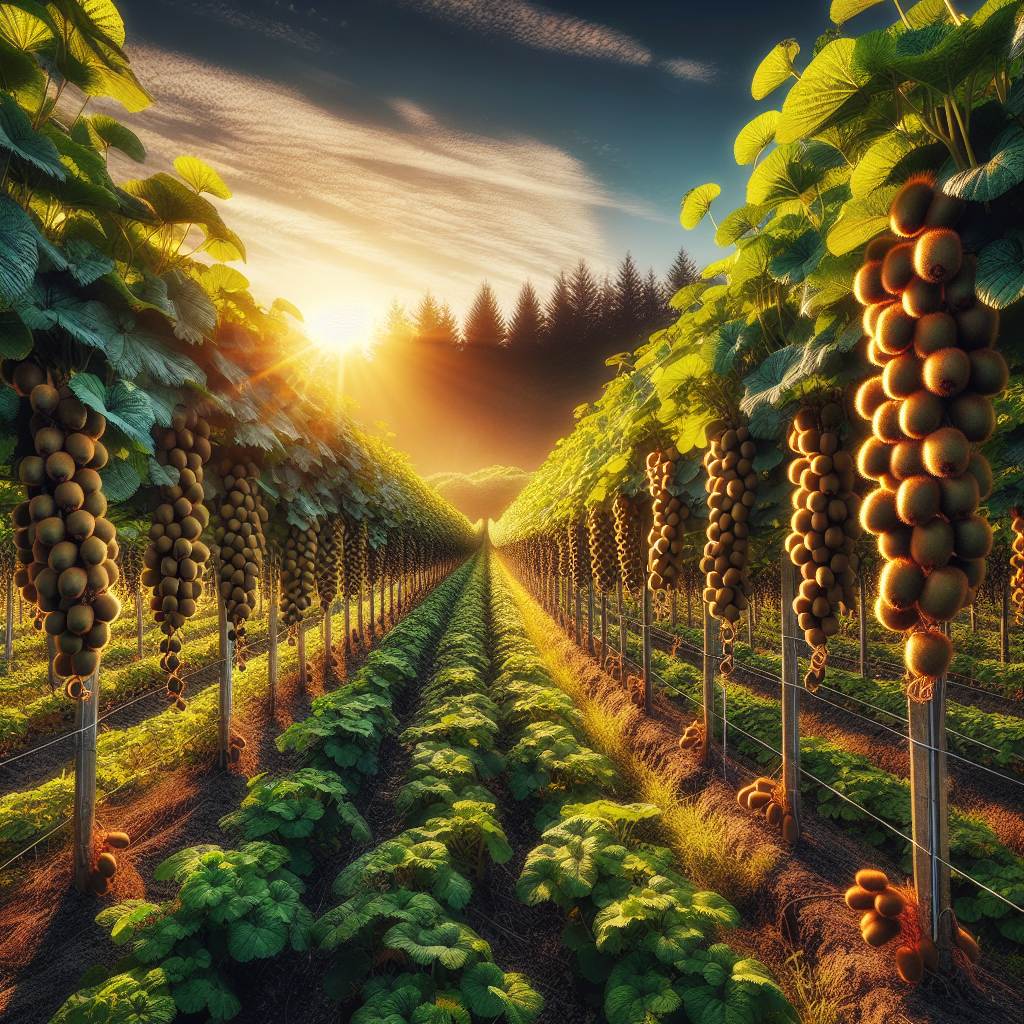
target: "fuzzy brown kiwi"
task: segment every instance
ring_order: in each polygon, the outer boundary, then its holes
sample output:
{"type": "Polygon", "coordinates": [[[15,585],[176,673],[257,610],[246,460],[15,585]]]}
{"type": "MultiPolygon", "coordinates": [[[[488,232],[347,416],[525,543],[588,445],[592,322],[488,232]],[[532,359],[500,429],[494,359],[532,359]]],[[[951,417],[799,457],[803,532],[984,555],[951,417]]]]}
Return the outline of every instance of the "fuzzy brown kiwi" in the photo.
{"type": "Polygon", "coordinates": [[[862,869],[856,873],[855,878],[856,883],[862,888],[877,894],[887,888],[889,884],[888,876],[883,872],[876,869],[862,869]]]}
{"type": "Polygon", "coordinates": [[[906,906],[906,902],[899,892],[891,888],[887,888],[881,892],[876,894],[873,907],[880,916],[888,918],[895,918],[900,916],[906,906]]]}
{"type": "Polygon", "coordinates": [[[874,902],[878,894],[874,892],[867,890],[858,885],[854,885],[847,890],[844,898],[846,903],[849,908],[863,913],[874,908],[874,902]]]}
{"type": "Polygon", "coordinates": [[[916,676],[938,678],[946,673],[952,660],[953,650],[951,641],[941,633],[933,630],[919,630],[910,635],[906,643],[905,656],[907,667],[916,676]]]}
{"type": "Polygon", "coordinates": [[[889,444],[895,444],[908,438],[900,425],[900,414],[902,402],[889,400],[877,409],[872,420],[873,431],[876,438],[889,444]]]}
{"type": "Polygon", "coordinates": [[[57,545],[65,540],[66,530],[64,521],[58,517],[54,516],[44,520],[36,525],[36,537],[39,542],[51,546],[57,545]]]}
{"type": "Polygon", "coordinates": [[[886,563],[882,570],[879,581],[880,595],[888,605],[899,610],[909,609],[917,602],[926,581],[921,567],[911,559],[896,559],[886,563]]]}
{"type": "Polygon", "coordinates": [[[905,525],[901,525],[896,528],[880,534],[878,538],[878,551],[885,559],[892,559],[910,556],[910,548],[913,528],[905,525]]]}
{"type": "Polygon", "coordinates": [[[979,501],[984,501],[992,494],[993,484],[993,478],[991,469],[987,460],[984,456],[978,453],[972,453],[966,470],[975,477],[979,490],[979,501]]]}
{"type": "Polygon", "coordinates": [[[961,431],[970,443],[983,443],[992,436],[996,423],[995,411],[990,400],[984,396],[969,392],[958,396],[952,403],[948,414],[953,426],[961,431]]]}
{"type": "Polygon", "coordinates": [[[74,565],[78,557],[78,545],[70,541],[64,540],[54,545],[49,553],[48,562],[50,569],[59,574],[74,565]]]}
{"type": "Polygon", "coordinates": [[[922,442],[918,440],[905,440],[893,446],[890,459],[890,472],[899,480],[905,480],[911,477],[924,475],[924,467],[922,449],[922,442]]]}
{"type": "Polygon", "coordinates": [[[64,442],[64,450],[70,454],[78,467],[83,467],[92,460],[95,454],[95,442],[83,433],[77,432],[68,435],[64,442]]]}
{"type": "Polygon", "coordinates": [[[968,580],[968,588],[972,590],[978,587],[985,578],[987,564],[985,558],[970,560],[953,557],[949,564],[963,571],[968,580]]]}
{"type": "Polygon", "coordinates": [[[917,941],[914,947],[921,957],[925,967],[933,972],[938,972],[938,952],[937,947],[928,935],[923,935],[917,941]]]}
{"type": "Polygon", "coordinates": [[[108,544],[116,539],[116,528],[110,520],[100,517],[94,517],[94,526],[93,533],[103,541],[108,544]]]}
{"type": "Polygon", "coordinates": [[[82,509],[69,513],[64,524],[68,535],[75,541],[82,541],[93,535],[95,529],[96,519],[89,513],[82,509]]]}
{"type": "Polygon", "coordinates": [[[878,621],[883,627],[894,632],[904,632],[919,623],[919,615],[916,603],[906,609],[897,609],[887,603],[883,597],[879,597],[875,604],[875,614],[878,621]]]}
{"type": "Polygon", "coordinates": [[[126,849],[130,844],[130,838],[127,833],[118,831],[107,832],[104,841],[107,846],[114,849],[126,849]]]}
{"type": "Polygon", "coordinates": [[[116,597],[108,592],[95,598],[92,606],[97,620],[101,622],[109,623],[115,621],[120,613],[120,603],[116,597]]]}
{"type": "Polygon", "coordinates": [[[97,670],[99,663],[99,656],[98,652],[84,648],[72,657],[72,661],[75,674],[84,677],[90,676],[97,670]]]}
{"type": "Polygon", "coordinates": [[[981,349],[971,352],[969,356],[971,367],[969,386],[970,390],[980,395],[988,397],[994,396],[1006,388],[1009,378],[1009,371],[1005,360],[1001,354],[992,349],[981,349]]]}
{"type": "Polygon", "coordinates": [[[994,344],[999,328],[999,312],[978,301],[968,310],[959,310],[954,313],[958,331],[958,344],[967,351],[989,348],[994,344]]]}
{"type": "Polygon", "coordinates": [[[58,406],[57,417],[61,424],[69,431],[79,431],[85,426],[87,419],[87,408],[78,397],[73,394],[67,397],[62,398],[58,406]]]}
{"type": "Polygon", "coordinates": [[[94,622],[91,628],[82,636],[86,647],[95,650],[101,650],[109,643],[110,637],[110,626],[106,623],[98,622],[94,622]]]}
{"type": "Polygon", "coordinates": [[[47,459],[52,454],[61,450],[64,443],[64,433],[60,429],[52,427],[45,427],[35,432],[34,443],[36,454],[47,459]]]}
{"type": "Polygon", "coordinates": [[[884,259],[881,274],[881,281],[886,291],[893,296],[900,296],[915,275],[913,259],[914,249],[913,243],[904,243],[896,246],[888,252],[884,259]]]}
{"type": "Polygon", "coordinates": [[[933,352],[924,359],[921,375],[925,387],[933,393],[942,397],[949,398],[962,392],[970,380],[971,366],[968,354],[958,347],[950,347],[933,352]]]}
{"type": "Polygon", "coordinates": [[[921,361],[911,350],[892,359],[885,367],[882,375],[883,387],[887,396],[893,400],[906,398],[922,388],[921,361]]]}
{"type": "Polygon", "coordinates": [[[894,304],[894,300],[890,300],[885,302],[876,303],[866,307],[862,316],[862,325],[866,334],[873,337],[876,330],[878,318],[885,309],[894,304]]]}
{"type": "Polygon", "coordinates": [[[858,454],[858,468],[861,475],[868,478],[877,480],[890,471],[890,463],[893,446],[871,435],[864,443],[858,454]]]}
{"type": "Polygon", "coordinates": [[[956,520],[953,525],[954,535],[954,549],[958,558],[968,561],[972,561],[985,558],[991,550],[993,542],[993,535],[991,527],[985,518],[975,515],[956,520]]]}
{"type": "Polygon", "coordinates": [[[968,467],[971,457],[970,447],[966,437],[960,430],[953,427],[941,427],[924,438],[923,459],[927,470],[932,476],[953,477],[961,475],[968,467]]]}
{"type": "Polygon", "coordinates": [[[924,962],[920,952],[915,947],[903,945],[898,948],[895,957],[895,963],[900,979],[909,984],[916,984],[923,980],[925,971],[924,962]]]}
{"type": "Polygon", "coordinates": [[[934,174],[919,174],[911,177],[902,187],[893,200],[890,209],[890,228],[895,234],[905,237],[913,236],[924,228],[929,210],[935,197],[934,184],[934,174]]]}
{"type": "Polygon", "coordinates": [[[933,352],[957,345],[957,332],[955,319],[946,312],[934,312],[921,317],[915,327],[913,345],[915,353],[921,358],[925,358],[933,352]]]}
{"type": "Polygon", "coordinates": [[[922,475],[909,478],[901,482],[897,495],[897,511],[901,520],[908,525],[913,526],[926,522],[938,514],[940,507],[941,492],[938,482],[930,476],[922,475]]]}
{"type": "Polygon", "coordinates": [[[977,261],[976,256],[969,254],[963,254],[960,270],[956,275],[944,284],[944,295],[948,308],[954,312],[968,310],[976,304],[976,283],[977,261]]]}
{"type": "Polygon", "coordinates": [[[68,631],[58,636],[56,642],[56,650],[65,655],[73,656],[83,649],[84,643],[81,637],[77,636],[72,632],[68,631]]]}
{"type": "Polygon", "coordinates": [[[67,630],[74,634],[79,635],[85,634],[91,630],[95,621],[94,611],[90,605],[84,604],[79,604],[71,607],[66,614],[67,630]]]}
{"type": "Polygon", "coordinates": [[[16,366],[11,377],[12,384],[16,392],[22,397],[29,397],[34,388],[46,384],[46,374],[41,367],[31,361],[23,361],[16,366]]]}
{"type": "Polygon", "coordinates": [[[936,621],[950,621],[963,606],[966,600],[968,588],[966,574],[954,566],[946,565],[932,570],[927,577],[918,600],[918,605],[923,614],[936,621]]]}
{"type": "Polygon", "coordinates": [[[907,314],[901,305],[895,303],[883,309],[876,324],[875,341],[882,352],[888,355],[897,355],[905,351],[911,346],[916,325],[916,320],[907,314]]]}
{"type": "Polygon", "coordinates": [[[45,460],[38,456],[26,456],[20,460],[18,466],[19,478],[22,483],[28,486],[43,486],[47,481],[45,460]]]}
{"type": "Polygon", "coordinates": [[[94,447],[94,453],[93,457],[87,464],[87,468],[98,470],[104,468],[108,461],[108,452],[105,446],[101,442],[96,441],[94,447]]]}
{"type": "Polygon", "coordinates": [[[952,279],[960,268],[962,257],[962,248],[959,234],[954,230],[947,228],[927,229],[918,239],[914,251],[914,264],[917,275],[925,281],[937,283],[952,279]]]}
{"type": "Polygon", "coordinates": [[[966,201],[958,197],[947,195],[941,191],[936,191],[925,218],[925,228],[955,228],[959,222],[967,208],[966,201]]]}
{"type": "Polygon", "coordinates": [[[953,527],[941,517],[936,517],[914,527],[911,537],[910,556],[919,565],[927,569],[940,568],[950,562],[954,549],[954,534],[953,527]]]}
{"type": "Polygon", "coordinates": [[[77,468],[71,455],[62,451],[56,451],[46,459],[46,473],[50,480],[56,483],[62,483],[71,479],[77,468]]]}
{"type": "Polygon", "coordinates": [[[943,305],[943,290],[941,284],[926,281],[919,277],[915,276],[903,291],[901,299],[904,310],[908,315],[917,318],[940,311],[943,305]]]}
{"type": "Polygon", "coordinates": [[[85,423],[81,429],[81,431],[94,441],[98,441],[103,435],[106,427],[106,419],[102,414],[91,408],[88,408],[85,423]]]}
{"type": "Polygon", "coordinates": [[[902,401],[900,408],[900,428],[907,437],[913,439],[924,439],[940,427],[945,412],[941,400],[934,394],[926,390],[922,390],[902,401]]]}
{"type": "Polygon", "coordinates": [[[871,240],[866,247],[864,256],[865,262],[870,262],[884,260],[885,255],[895,246],[901,242],[901,239],[893,235],[886,233],[871,240]]]}
{"type": "Polygon", "coordinates": [[[857,272],[854,279],[853,290],[858,301],[865,306],[884,301],[890,297],[881,282],[882,260],[865,263],[857,272]]]}
{"type": "Polygon", "coordinates": [[[972,935],[965,928],[959,927],[954,941],[959,949],[966,954],[972,964],[976,964],[980,962],[981,956],[980,948],[972,935]]]}
{"type": "Polygon", "coordinates": [[[84,593],[88,581],[86,571],[80,567],[72,566],[61,572],[58,578],[58,591],[60,596],[65,599],[76,600],[84,593]]]}

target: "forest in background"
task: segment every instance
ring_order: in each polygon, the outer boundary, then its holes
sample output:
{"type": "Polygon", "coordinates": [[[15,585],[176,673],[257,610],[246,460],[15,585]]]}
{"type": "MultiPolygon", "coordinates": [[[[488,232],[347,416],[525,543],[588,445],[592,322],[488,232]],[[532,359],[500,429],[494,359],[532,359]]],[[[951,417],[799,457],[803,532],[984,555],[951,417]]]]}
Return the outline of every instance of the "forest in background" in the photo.
{"type": "Polygon", "coordinates": [[[517,468],[494,465],[469,474],[459,473],[438,473],[426,478],[426,483],[474,523],[481,519],[497,520],[530,480],[533,475],[517,468]]]}
{"type": "Polygon", "coordinates": [[[669,301],[680,288],[700,279],[699,269],[684,249],[662,278],[651,269],[644,275],[628,252],[613,274],[600,279],[582,259],[571,272],[561,271],[546,298],[528,281],[523,283],[511,312],[501,310],[492,286],[484,281],[461,323],[448,302],[427,292],[412,311],[395,298],[376,329],[371,350],[346,356],[344,390],[359,406],[357,415],[365,422],[384,421],[421,474],[472,473],[492,465],[537,468],[558,439],[572,431],[574,408],[597,399],[609,376],[608,364],[617,365],[652,333],[673,323],[677,315],[669,301]]]}

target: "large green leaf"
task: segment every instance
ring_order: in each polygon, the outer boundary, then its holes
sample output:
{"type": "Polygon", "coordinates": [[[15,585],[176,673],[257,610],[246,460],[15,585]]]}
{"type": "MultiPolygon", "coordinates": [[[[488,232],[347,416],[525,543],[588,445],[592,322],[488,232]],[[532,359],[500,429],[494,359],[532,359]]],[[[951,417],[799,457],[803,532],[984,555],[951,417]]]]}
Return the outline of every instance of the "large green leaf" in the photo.
{"type": "Polygon", "coordinates": [[[835,255],[842,255],[850,252],[889,228],[889,209],[892,200],[898,190],[894,185],[873,191],[866,199],[854,199],[846,203],[839,218],[828,234],[828,250],[835,255]]]}
{"type": "Polygon", "coordinates": [[[37,241],[38,233],[29,215],[15,202],[4,193],[0,193],[0,299],[11,302],[27,290],[32,283],[38,264],[39,254],[37,241]]]}
{"type": "MultiPolygon", "coordinates": [[[[0,357],[13,360],[20,360],[26,358],[35,345],[32,333],[16,312],[0,312],[0,357]]],[[[0,258],[2,258],[2,248],[0,248],[0,258]]],[[[5,393],[11,389],[5,388],[5,393]]]]}
{"type": "Polygon", "coordinates": [[[800,50],[799,45],[795,39],[790,39],[777,44],[763,60],[755,72],[751,87],[752,97],[756,100],[762,100],[786,81],[790,76],[795,74],[793,62],[800,50]]]}
{"type": "Polygon", "coordinates": [[[851,191],[854,198],[863,198],[871,194],[874,190],[884,186],[895,166],[917,147],[927,144],[932,140],[922,132],[913,132],[902,130],[894,130],[876,141],[868,148],[856,165],[851,175],[850,184],[851,191]]]}
{"type": "Polygon", "coordinates": [[[753,163],[767,146],[774,140],[776,128],[780,115],[778,111],[770,110],[760,114],[748,123],[739,133],[734,144],[734,154],[737,164],[742,165],[753,163]]]}
{"type": "Polygon", "coordinates": [[[946,194],[977,202],[994,200],[1024,180],[1024,129],[1018,124],[1012,124],[993,141],[991,148],[992,155],[989,160],[977,167],[965,170],[946,181],[942,188],[946,194]]]}
{"type": "Polygon", "coordinates": [[[825,178],[826,172],[809,164],[804,157],[804,151],[799,143],[792,142],[775,148],[758,166],[751,174],[747,187],[747,204],[759,204],[772,208],[792,200],[799,200],[825,178]]]}
{"type": "Polygon", "coordinates": [[[992,308],[1003,309],[1024,296],[1024,230],[1014,226],[1005,236],[986,246],[978,256],[977,279],[977,292],[980,299],[992,308]]]}
{"type": "Polygon", "coordinates": [[[184,180],[198,193],[208,193],[220,199],[229,199],[233,196],[230,190],[216,171],[200,159],[195,157],[182,155],[176,158],[174,162],[175,169],[184,180]]]}
{"type": "Polygon", "coordinates": [[[719,226],[716,232],[715,239],[717,245],[725,247],[734,243],[750,232],[757,228],[765,216],[770,211],[770,207],[757,204],[747,204],[729,213],[719,226]]]}
{"type": "Polygon", "coordinates": [[[48,136],[36,132],[28,116],[13,97],[4,92],[0,92],[0,149],[6,149],[58,180],[64,180],[66,173],[57,148],[48,136]]]}
{"type": "Polygon", "coordinates": [[[115,269],[115,261],[95,248],[89,241],[73,237],[67,244],[65,252],[68,268],[80,285],[87,286],[115,269]]]}
{"type": "Polygon", "coordinates": [[[708,183],[689,190],[684,197],[681,207],[680,222],[685,229],[694,229],[709,211],[713,201],[721,192],[721,187],[713,183],[708,183]]]}
{"type": "Polygon", "coordinates": [[[814,59],[787,95],[776,131],[776,138],[779,143],[791,143],[817,134],[850,99],[861,93],[869,77],[855,65],[853,58],[855,43],[853,39],[841,38],[828,43],[814,59]]]}
{"type": "Polygon", "coordinates": [[[27,52],[33,52],[45,49],[54,36],[54,25],[45,7],[33,0],[17,0],[17,3],[5,3],[0,6],[0,35],[20,50],[27,52]]]}
{"type": "Polygon", "coordinates": [[[128,381],[118,380],[108,389],[97,376],[89,373],[77,373],[71,379],[68,384],[83,403],[101,413],[125,434],[140,444],[148,452],[152,455],[154,445],[149,431],[156,419],[147,393],[128,381]]]}
{"type": "Polygon", "coordinates": [[[101,140],[107,145],[117,149],[136,162],[142,163],[146,158],[146,151],[141,141],[132,131],[111,117],[101,114],[97,114],[89,118],[90,125],[101,140]]]}
{"type": "Polygon", "coordinates": [[[803,281],[817,266],[826,252],[825,242],[814,228],[805,232],[770,262],[769,271],[775,279],[787,284],[797,284],[803,281]]]}
{"type": "Polygon", "coordinates": [[[793,384],[792,375],[793,367],[798,367],[803,357],[803,347],[799,345],[790,345],[771,354],[750,374],[744,378],[743,383],[746,393],[741,403],[741,409],[749,414],[758,404],[767,403],[773,405],[779,401],[783,394],[793,384]]]}
{"type": "Polygon", "coordinates": [[[103,491],[108,500],[114,502],[122,502],[128,500],[138,489],[142,482],[139,473],[128,461],[118,458],[114,458],[99,472],[103,481],[103,491]]]}
{"type": "Polygon", "coordinates": [[[833,0],[830,10],[830,18],[835,24],[840,25],[860,13],[883,1],[881,0],[833,0]]]}

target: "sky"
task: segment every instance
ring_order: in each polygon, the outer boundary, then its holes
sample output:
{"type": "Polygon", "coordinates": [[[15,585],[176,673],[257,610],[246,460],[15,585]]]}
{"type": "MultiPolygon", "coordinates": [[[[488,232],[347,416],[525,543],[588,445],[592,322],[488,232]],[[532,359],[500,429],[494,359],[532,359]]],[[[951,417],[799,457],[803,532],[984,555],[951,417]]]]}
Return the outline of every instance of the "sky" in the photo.
{"type": "MultiPolygon", "coordinates": [[[[742,203],[748,169],[736,167],[731,150],[736,133],[756,114],[781,102],[781,94],[756,104],[748,86],[758,63],[777,42],[795,36],[808,56],[816,36],[829,27],[827,0],[728,0],[712,4],[678,0],[560,0],[555,7],[523,0],[314,0],[119,0],[135,71],[157,102],[134,116],[102,104],[139,134],[150,153],[144,167],[119,159],[114,174],[132,178],[167,169],[181,152],[200,157],[218,170],[234,193],[221,212],[247,245],[248,263],[239,267],[264,303],[282,295],[303,310],[313,330],[335,344],[358,342],[395,294],[412,307],[427,288],[464,312],[481,280],[488,279],[507,309],[526,277],[545,295],[556,272],[584,258],[600,272],[610,271],[628,249],[640,265],[664,272],[683,245],[701,265],[720,257],[709,221],[690,233],[679,227],[679,203],[687,189],[712,180],[723,186],[722,212],[742,203]]],[[[893,20],[889,9],[857,18],[858,32],[893,20]]]]}

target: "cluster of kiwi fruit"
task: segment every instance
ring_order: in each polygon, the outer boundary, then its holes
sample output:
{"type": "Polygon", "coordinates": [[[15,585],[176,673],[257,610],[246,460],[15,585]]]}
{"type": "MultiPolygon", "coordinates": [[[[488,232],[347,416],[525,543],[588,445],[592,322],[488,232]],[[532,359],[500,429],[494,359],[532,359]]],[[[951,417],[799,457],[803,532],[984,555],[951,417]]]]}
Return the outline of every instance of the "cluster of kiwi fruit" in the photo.
{"type": "Polygon", "coordinates": [[[334,517],[326,521],[320,532],[316,563],[316,572],[317,588],[321,605],[325,615],[329,615],[331,605],[337,595],[341,581],[344,556],[344,531],[340,518],[334,517]]]}
{"type": "Polygon", "coordinates": [[[591,579],[591,565],[588,539],[583,519],[573,519],[566,528],[566,536],[569,559],[569,568],[574,584],[578,588],[586,587],[591,579]]]}
{"type": "Polygon", "coordinates": [[[88,873],[88,883],[96,895],[103,895],[108,891],[111,880],[117,872],[118,866],[114,851],[128,848],[131,839],[127,833],[119,831],[105,832],[102,842],[102,848],[98,855],[95,863],[88,873]]]}
{"type": "Polygon", "coordinates": [[[749,552],[749,515],[755,504],[759,477],[752,465],[756,450],[747,428],[718,420],[708,425],[706,432],[710,445],[703,461],[707,474],[705,488],[708,493],[709,523],[706,531],[707,541],[699,568],[707,577],[703,596],[713,616],[733,625],[748,606],[751,585],[747,575],[749,552]]]}
{"type": "Polygon", "coordinates": [[[599,593],[607,594],[614,590],[619,576],[619,569],[615,538],[614,519],[609,511],[593,508],[589,510],[587,521],[590,555],[595,585],[599,593]]]}
{"type": "MultiPolygon", "coordinates": [[[[240,651],[246,632],[245,624],[255,611],[264,564],[266,548],[264,525],[269,520],[269,513],[262,503],[259,480],[260,470],[254,462],[243,462],[240,458],[224,457],[217,466],[226,493],[214,531],[212,549],[218,574],[218,587],[225,604],[225,612],[233,627],[231,639],[237,643],[240,651]]],[[[239,668],[244,669],[244,657],[239,653],[239,668]]]]}
{"type": "Polygon", "coordinates": [[[993,543],[989,523],[975,511],[992,490],[992,473],[985,458],[970,447],[991,437],[996,421],[990,398],[1006,387],[1008,371],[1004,358],[993,349],[1000,315],[979,301],[975,293],[976,258],[963,252],[956,226],[967,204],[934,190],[932,176],[915,176],[897,193],[890,211],[891,233],[871,241],[855,281],[855,295],[865,305],[864,328],[870,336],[868,356],[880,371],[861,386],[855,399],[859,414],[872,422],[872,433],[857,455],[861,475],[877,480],[881,486],[865,498],[861,512],[862,525],[878,537],[878,548],[885,560],[875,612],[881,624],[894,631],[912,631],[905,648],[911,696],[928,700],[932,680],[946,673],[952,656],[951,643],[934,624],[951,620],[975,595],[985,573],[985,559],[993,543]]]}
{"type": "MultiPolygon", "coordinates": [[[[289,533],[284,545],[281,576],[281,602],[285,627],[290,628],[297,625],[312,605],[315,582],[316,559],[319,546],[319,524],[314,520],[305,530],[290,524],[289,533]]],[[[294,644],[295,638],[289,636],[289,645],[294,644]]]]}
{"type": "Polygon", "coordinates": [[[656,450],[647,455],[646,466],[649,490],[653,500],[653,524],[648,536],[648,585],[653,591],[678,589],[682,572],[684,523],[690,516],[690,509],[669,491],[681,455],[673,445],[665,451],[656,450]]]}
{"type": "Polygon", "coordinates": [[[642,534],[641,513],[638,505],[620,493],[614,500],[613,511],[620,576],[625,590],[635,598],[642,593],[646,580],[641,550],[641,538],[642,534]]]}
{"type": "MultiPolygon", "coordinates": [[[[340,568],[340,583],[344,600],[358,599],[360,585],[361,549],[361,533],[355,521],[345,515],[341,515],[336,522],[336,527],[340,532],[343,552],[340,568]]],[[[354,628],[349,639],[352,644],[358,642],[357,632],[354,628]]]]}
{"type": "Polygon", "coordinates": [[[798,456],[789,465],[789,480],[798,487],[791,498],[795,509],[785,547],[803,577],[793,606],[806,641],[816,651],[804,683],[812,691],[823,682],[825,673],[825,645],[828,638],[837,634],[840,628],[838,617],[841,610],[851,614],[856,602],[853,586],[860,559],[854,549],[863,529],[859,521],[860,499],[853,489],[856,481],[854,457],[844,449],[835,428],[845,418],[841,405],[831,401],[819,409],[807,405],[798,411],[789,434],[789,447],[798,456]]]}
{"type": "Polygon", "coordinates": [[[68,387],[54,387],[43,368],[26,360],[15,366],[11,378],[18,395],[28,398],[32,409],[30,424],[35,452],[19,461],[19,478],[26,487],[28,498],[13,509],[14,541],[19,567],[14,578],[24,600],[37,608],[36,624],[55,638],[54,674],[66,679],[65,692],[70,699],[83,699],[91,695],[84,682],[98,670],[100,653],[110,639],[110,625],[120,614],[120,602],[109,590],[118,579],[116,529],[105,516],[107,505],[98,471],[107,463],[107,452],[101,441],[106,425],[105,417],[84,405],[68,387]]]}
{"type": "Polygon", "coordinates": [[[784,841],[790,844],[795,844],[799,837],[796,821],[793,815],[787,812],[785,804],[785,790],[781,783],[768,777],[758,777],[754,782],[740,789],[737,794],[737,803],[742,807],[753,812],[764,814],[767,822],[770,826],[779,828],[784,841]]]}
{"type": "Polygon", "coordinates": [[[164,636],[160,643],[162,669],[168,672],[166,696],[184,710],[184,682],[177,673],[182,663],[180,638],[175,635],[196,612],[203,590],[202,579],[211,551],[201,539],[202,532],[209,524],[210,514],[204,505],[203,468],[211,454],[209,423],[194,410],[177,407],[174,412],[170,428],[154,429],[157,462],[178,471],[178,484],[160,487],[161,501],[154,513],[154,520],[149,533],[150,542],[144,557],[143,585],[152,588],[151,608],[164,636]]]}
{"type": "Polygon", "coordinates": [[[1011,524],[1014,537],[1010,562],[1014,573],[1011,579],[1012,595],[1018,622],[1024,617],[1024,509],[1015,505],[1011,510],[1011,524]]]}
{"type": "Polygon", "coordinates": [[[695,721],[685,729],[679,741],[679,747],[686,750],[693,749],[701,749],[704,744],[704,731],[701,723],[695,721]]]}

